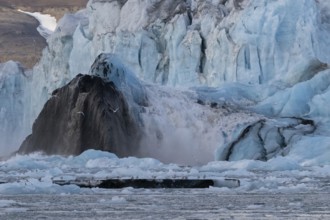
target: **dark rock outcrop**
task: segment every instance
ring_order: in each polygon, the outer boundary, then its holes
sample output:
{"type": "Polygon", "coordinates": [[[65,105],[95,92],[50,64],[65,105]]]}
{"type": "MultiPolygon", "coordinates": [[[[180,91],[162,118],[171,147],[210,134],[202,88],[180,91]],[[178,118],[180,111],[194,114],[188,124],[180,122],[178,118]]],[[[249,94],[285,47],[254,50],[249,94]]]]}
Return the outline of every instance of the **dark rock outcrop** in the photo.
{"type": "Polygon", "coordinates": [[[79,74],[68,84],[52,93],[52,97],[48,100],[40,114],[34,123],[32,134],[28,136],[19,149],[19,153],[28,153],[36,151],[42,151],[48,154],[76,155],[88,149],[94,149],[112,152],[120,156],[125,156],[134,155],[138,150],[139,140],[141,135],[138,125],[130,115],[128,105],[123,95],[112,82],[105,82],[99,77],[79,74]]]}

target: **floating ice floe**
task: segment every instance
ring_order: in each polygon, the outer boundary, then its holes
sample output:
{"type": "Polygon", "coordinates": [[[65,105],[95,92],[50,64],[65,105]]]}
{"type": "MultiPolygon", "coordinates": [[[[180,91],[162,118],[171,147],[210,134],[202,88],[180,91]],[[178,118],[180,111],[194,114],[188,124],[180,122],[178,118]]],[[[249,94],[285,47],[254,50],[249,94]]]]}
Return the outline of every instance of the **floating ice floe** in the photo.
{"type": "MultiPolygon", "coordinates": [[[[83,179],[90,181],[94,181],[108,179],[127,179],[131,180],[146,179],[175,179],[179,180],[192,179],[196,180],[211,179],[219,184],[209,189],[214,191],[214,187],[227,193],[248,192],[290,193],[295,192],[328,192],[330,189],[328,182],[330,176],[329,165],[323,166],[307,166],[298,163],[290,159],[282,157],[275,158],[267,162],[247,160],[232,162],[212,162],[203,166],[195,167],[179,166],[175,164],[164,164],[154,159],[146,158],[117,158],[114,154],[93,150],[89,150],[76,157],[48,156],[44,156],[38,153],[29,155],[17,155],[6,161],[0,161],[0,194],[38,194],[43,193],[50,194],[59,193],[78,194],[107,193],[99,188],[81,188],[74,184],[63,185],[55,183],[66,182],[72,182],[83,179]],[[230,180],[239,180],[240,184],[234,187],[230,180]]],[[[0,205],[6,206],[10,201],[0,201],[0,205]]],[[[123,191],[134,191],[134,188],[128,188],[123,191]]]]}

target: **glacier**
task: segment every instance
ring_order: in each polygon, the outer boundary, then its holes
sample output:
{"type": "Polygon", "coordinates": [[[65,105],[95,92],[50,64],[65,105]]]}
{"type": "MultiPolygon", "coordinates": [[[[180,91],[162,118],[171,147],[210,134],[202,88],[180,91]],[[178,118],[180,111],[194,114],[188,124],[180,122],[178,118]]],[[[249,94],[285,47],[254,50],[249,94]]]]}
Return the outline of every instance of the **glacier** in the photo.
{"type": "Polygon", "coordinates": [[[25,71],[22,66],[18,63],[13,61],[8,61],[8,62],[0,64],[0,126],[0,155],[6,155],[13,152],[12,151],[19,145],[23,138],[26,134],[22,128],[24,125],[24,117],[23,119],[24,111],[24,96],[25,90],[28,80],[29,75],[31,75],[31,71],[25,71]]]}
{"type": "MultiPolygon", "coordinates": [[[[269,152],[267,160],[277,156],[283,156],[295,159],[298,163],[308,165],[329,165],[330,151],[329,139],[330,119],[330,78],[329,73],[330,54],[327,49],[330,40],[330,4],[324,1],[302,0],[298,3],[293,0],[274,1],[260,0],[179,0],[158,0],[138,1],[108,0],[104,1],[90,0],[85,9],[74,14],[67,14],[58,23],[56,30],[47,40],[48,44],[39,63],[33,69],[33,73],[27,77],[16,79],[21,82],[16,91],[21,91],[19,99],[13,99],[21,105],[12,111],[16,117],[4,115],[0,122],[5,125],[3,133],[13,131],[21,139],[30,132],[34,120],[53,91],[67,83],[79,73],[94,73],[91,69],[96,57],[102,53],[112,53],[134,75],[132,83],[129,87],[134,90],[131,104],[138,100],[146,103],[144,111],[137,114],[144,125],[145,139],[142,143],[145,147],[140,156],[160,157],[168,162],[191,163],[184,158],[193,158],[197,164],[227,158],[225,151],[235,142],[233,160],[252,159],[261,159],[256,156],[265,149],[257,146],[266,143],[269,152]],[[250,125],[249,138],[239,139],[250,125]],[[313,126],[306,124],[305,121],[313,121],[313,126]],[[283,134],[285,145],[281,145],[283,134]]],[[[6,99],[14,94],[2,89],[0,93],[6,99]]],[[[6,101],[1,103],[3,110],[15,105],[6,101]]],[[[7,83],[6,88],[13,87],[13,83],[7,83]]],[[[7,71],[1,69],[2,76],[7,71]]]]}

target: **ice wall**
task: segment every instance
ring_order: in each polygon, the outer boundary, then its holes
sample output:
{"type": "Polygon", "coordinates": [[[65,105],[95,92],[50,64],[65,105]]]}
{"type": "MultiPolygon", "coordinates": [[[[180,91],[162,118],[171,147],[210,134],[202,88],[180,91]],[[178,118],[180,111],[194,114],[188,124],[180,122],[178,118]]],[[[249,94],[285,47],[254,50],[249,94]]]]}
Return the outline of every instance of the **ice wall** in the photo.
{"type": "MultiPolygon", "coordinates": [[[[43,50],[43,54],[39,62],[33,69],[32,81],[27,86],[27,91],[24,98],[24,103],[26,111],[24,117],[27,122],[25,128],[29,133],[31,130],[32,124],[46,102],[52,92],[56,89],[64,85],[74,78],[79,73],[71,73],[69,70],[69,60],[73,45],[73,34],[79,24],[84,22],[85,14],[83,10],[73,14],[66,14],[58,23],[55,31],[47,40],[48,46],[43,50]]],[[[84,60],[76,61],[80,63],[84,63],[84,60]]]]}
{"type": "MultiPolygon", "coordinates": [[[[40,63],[35,69],[35,87],[43,87],[49,93],[53,89],[66,82],[79,72],[87,73],[96,56],[103,52],[113,53],[125,61],[129,67],[134,72],[142,79],[146,81],[175,86],[189,86],[204,85],[216,87],[228,82],[237,82],[254,85],[275,83],[283,88],[289,87],[299,82],[310,79],[321,70],[327,68],[326,63],[330,62],[330,55],[324,49],[329,45],[330,23],[327,10],[328,4],[312,0],[304,0],[297,2],[292,0],[274,1],[259,0],[229,1],[204,0],[176,1],[172,0],[162,1],[111,1],[95,1],[89,1],[85,11],[72,15],[68,15],[61,20],[56,32],[49,40],[49,44],[40,63]]],[[[41,109],[41,104],[46,100],[42,98],[36,112],[41,109]]]]}
{"type": "MultiPolygon", "coordinates": [[[[88,73],[96,56],[103,52],[115,54],[139,78],[145,81],[170,86],[182,87],[201,86],[211,86],[217,89],[203,89],[196,91],[205,100],[216,104],[225,102],[272,117],[307,117],[319,122],[318,127],[326,131],[329,127],[322,121],[329,121],[329,77],[328,64],[330,60],[330,53],[327,49],[330,44],[330,4],[325,1],[307,0],[296,1],[292,0],[271,1],[267,0],[140,0],[133,1],[117,0],[90,0],[86,9],[75,14],[65,16],[59,23],[56,31],[48,40],[49,46],[45,49],[40,63],[34,68],[33,78],[24,97],[26,127],[29,128],[52,91],[66,83],[79,73],[88,73]]],[[[320,132],[325,136],[327,132],[320,132]]]]}
{"type": "Polygon", "coordinates": [[[328,22],[324,3],[318,3],[314,0],[304,0],[297,3],[291,0],[277,1],[236,1],[236,5],[229,1],[207,1],[203,0],[185,1],[161,1],[127,1],[126,3],[117,1],[90,1],[87,7],[88,22],[78,28],[74,35],[74,44],[71,55],[70,64],[70,71],[75,72],[87,71],[95,56],[102,52],[111,52],[117,54],[129,63],[130,67],[144,80],[170,85],[190,86],[203,84],[217,87],[225,82],[240,82],[248,84],[260,84],[276,81],[291,85],[311,77],[329,61],[329,55],[322,50],[329,42],[328,22]],[[78,65],[77,59],[87,61],[82,65],[78,65]],[[82,51],[81,44],[85,47],[82,51]]]}
{"type": "Polygon", "coordinates": [[[26,123],[23,119],[24,111],[24,102],[23,95],[25,91],[25,87],[28,79],[27,78],[29,73],[24,71],[22,67],[19,63],[12,61],[8,61],[8,62],[0,64],[0,155],[5,155],[12,152],[13,150],[18,149],[18,147],[27,133],[24,132],[23,125],[26,123]]]}

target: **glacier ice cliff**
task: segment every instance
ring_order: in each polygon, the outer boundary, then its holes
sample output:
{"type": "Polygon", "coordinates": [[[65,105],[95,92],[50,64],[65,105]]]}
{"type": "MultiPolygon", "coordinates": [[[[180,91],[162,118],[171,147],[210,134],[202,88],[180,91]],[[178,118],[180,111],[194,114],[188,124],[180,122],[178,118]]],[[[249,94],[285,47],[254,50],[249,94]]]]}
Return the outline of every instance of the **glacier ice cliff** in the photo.
{"type": "Polygon", "coordinates": [[[64,87],[54,90],[33,125],[32,134],[28,136],[19,149],[18,153],[27,153],[39,151],[49,154],[72,154],[77,155],[88,149],[96,149],[109,151],[121,156],[153,157],[165,162],[173,162],[183,164],[204,164],[214,159],[214,152],[219,144],[224,141],[223,134],[230,134],[242,123],[248,124],[260,119],[262,116],[246,111],[235,109],[228,105],[210,107],[209,105],[200,103],[198,96],[194,89],[188,90],[180,90],[147,83],[139,80],[129,68],[114,54],[108,54],[102,53],[97,57],[90,70],[90,75],[78,75],[64,87]]]}
{"type": "Polygon", "coordinates": [[[172,0],[164,1],[138,1],[89,1],[86,9],[74,15],[68,15],[60,21],[56,32],[49,41],[49,46],[45,51],[42,60],[34,69],[36,86],[43,95],[42,100],[30,118],[35,118],[46,99],[48,93],[72,79],[78,73],[87,73],[96,56],[103,52],[117,54],[140,79],[150,82],[173,86],[196,86],[201,85],[217,87],[227,83],[241,83],[246,84],[276,86],[276,91],[291,87],[300,82],[308,80],[325,68],[330,61],[330,56],[325,49],[329,45],[330,23],[327,3],[310,0],[303,0],[298,4],[293,0],[275,1],[254,1],[250,0],[238,1],[215,1],[205,0],[176,1],[172,0]]]}
{"type": "MultiPolygon", "coordinates": [[[[330,55],[328,48],[330,37],[330,4],[325,1],[307,0],[296,1],[292,0],[273,1],[261,0],[141,0],[134,1],[115,0],[89,0],[86,9],[75,14],[67,15],[60,21],[56,31],[48,40],[48,45],[39,64],[34,67],[32,81],[27,87],[23,101],[24,107],[23,119],[25,132],[29,128],[53,90],[67,83],[79,73],[88,73],[96,57],[103,52],[115,54],[136,77],[144,82],[167,86],[168,90],[161,86],[159,90],[184,99],[185,95],[178,95],[183,88],[193,87],[193,92],[201,106],[216,107],[230,106],[231,110],[236,109],[240,112],[251,112],[261,114],[253,121],[238,123],[243,117],[238,117],[235,123],[236,133],[221,135],[227,145],[218,140],[217,159],[223,158],[222,150],[237,140],[244,129],[256,122],[252,130],[258,131],[259,121],[264,116],[266,126],[283,127],[283,119],[273,123],[278,118],[289,118],[287,123],[296,118],[293,127],[297,126],[297,138],[292,139],[288,156],[292,152],[297,152],[296,156],[303,157],[301,146],[307,146],[311,139],[317,140],[316,147],[330,152],[330,147],[325,140],[329,137],[330,87],[329,67],[330,55]],[[306,120],[312,120],[316,129],[306,134],[299,124],[306,120]],[[174,95],[170,90],[177,91],[174,95]]],[[[179,128],[179,119],[185,118],[183,112],[180,118],[166,118],[174,121],[173,126],[179,128]]],[[[194,123],[183,123],[182,128],[190,129],[194,128],[194,123]]],[[[155,116],[155,123],[160,127],[162,119],[155,116]]],[[[154,87],[146,85],[147,90],[158,93],[154,87]]],[[[204,127],[217,125],[205,121],[204,127]]],[[[213,137],[219,135],[210,133],[204,132],[213,137]]],[[[258,138],[258,132],[250,132],[254,135],[258,138]]],[[[152,100],[152,96],[148,95],[148,101],[152,100]]],[[[273,133],[276,137],[282,133],[273,133]]],[[[310,152],[319,152],[317,148],[310,152]]],[[[189,119],[195,121],[196,116],[189,119]]],[[[178,107],[173,104],[173,110],[178,107]]],[[[166,99],[166,94],[161,98],[166,99]]]]}
{"type": "Polygon", "coordinates": [[[23,117],[24,113],[24,92],[25,88],[28,78],[29,72],[24,70],[22,66],[18,63],[13,61],[8,61],[8,62],[0,64],[0,126],[0,154],[4,155],[12,152],[19,145],[22,140],[23,136],[26,134],[22,128],[25,123],[23,117]]]}

